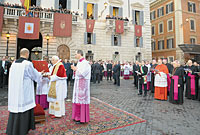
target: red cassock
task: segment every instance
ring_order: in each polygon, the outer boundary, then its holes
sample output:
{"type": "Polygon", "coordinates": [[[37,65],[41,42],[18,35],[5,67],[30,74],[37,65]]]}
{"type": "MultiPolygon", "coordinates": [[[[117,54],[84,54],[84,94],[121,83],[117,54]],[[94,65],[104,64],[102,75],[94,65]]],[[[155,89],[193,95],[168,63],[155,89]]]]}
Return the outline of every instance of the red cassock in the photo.
{"type": "MultiPolygon", "coordinates": [[[[66,72],[64,65],[60,65],[58,71],[56,75],[59,77],[67,77],[66,72]]],[[[54,70],[56,66],[53,68],[53,70],[51,75],[53,75],[54,70]]]]}

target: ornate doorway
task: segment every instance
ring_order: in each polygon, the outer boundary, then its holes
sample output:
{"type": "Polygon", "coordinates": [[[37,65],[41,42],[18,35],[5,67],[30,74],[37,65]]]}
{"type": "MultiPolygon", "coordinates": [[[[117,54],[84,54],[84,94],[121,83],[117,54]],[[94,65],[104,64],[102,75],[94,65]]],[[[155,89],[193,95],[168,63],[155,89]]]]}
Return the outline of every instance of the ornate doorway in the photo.
{"type": "Polygon", "coordinates": [[[68,46],[64,45],[60,45],[57,50],[58,57],[63,60],[62,61],[66,60],[64,59],[68,59],[69,61],[70,57],[70,50],[68,46]]]}

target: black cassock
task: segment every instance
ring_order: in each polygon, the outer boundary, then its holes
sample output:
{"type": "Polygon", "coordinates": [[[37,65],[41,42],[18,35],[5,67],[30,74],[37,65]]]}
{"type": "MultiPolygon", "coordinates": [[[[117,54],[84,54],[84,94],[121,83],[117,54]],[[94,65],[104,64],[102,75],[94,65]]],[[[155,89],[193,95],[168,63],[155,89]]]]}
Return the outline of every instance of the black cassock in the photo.
{"type": "Polygon", "coordinates": [[[172,70],[174,71],[172,73],[173,77],[171,79],[171,83],[169,95],[169,102],[175,104],[183,104],[183,99],[184,83],[184,72],[183,68],[179,67],[176,68],[172,70]],[[175,91],[175,86],[178,90],[177,99],[174,98],[175,96],[174,97],[175,93],[174,93],[175,91]],[[175,83],[178,82],[178,84],[175,83]]]}
{"type": "Polygon", "coordinates": [[[195,75],[195,93],[193,96],[191,93],[191,76],[190,78],[189,73],[187,73],[186,78],[186,88],[185,97],[187,97],[189,99],[193,99],[193,100],[197,99],[198,95],[198,74],[194,72],[198,72],[198,68],[192,65],[193,66],[187,66],[186,68],[190,69],[192,71],[191,75],[195,75]]]}

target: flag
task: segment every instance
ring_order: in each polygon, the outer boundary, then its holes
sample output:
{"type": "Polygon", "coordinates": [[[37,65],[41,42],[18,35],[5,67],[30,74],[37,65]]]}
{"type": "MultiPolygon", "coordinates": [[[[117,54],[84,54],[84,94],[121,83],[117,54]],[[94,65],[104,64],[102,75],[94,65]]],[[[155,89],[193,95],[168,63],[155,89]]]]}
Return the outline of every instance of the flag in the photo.
{"type": "Polygon", "coordinates": [[[95,20],[87,19],[86,22],[86,26],[88,34],[89,33],[93,33],[94,26],[95,24],[95,20]]]}
{"type": "Polygon", "coordinates": [[[28,10],[29,12],[29,8],[31,1],[32,0],[20,0],[22,4],[22,6],[24,6],[27,12],[28,10]]]}
{"type": "Polygon", "coordinates": [[[117,34],[122,34],[124,31],[124,21],[122,20],[117,20],[115,21],[116,31],[117,34]]]}
{"type": "Polygon", "coordinates": [[[55,13],[54,15],[54,19],[53,32],[53,36],[62,37],[71,37],[72,33],[72,16],[71,14],[67,14],[55,13]]]}
{"type": "Polygon", "coordinates": [[[135,25],[135,36],[137,37],[141,37],[142,35],[142,26],[140,25],[135,25]]]}
{"type": "Polygon", "coordinates": [[[39,39],[40,23],[40,19],[38,18],[26,17],[20,16],[19,19],[18,34],[18,38],[27,39],[39,39]]]}
{"type": "Polygon", "coordinates": [[[2,32],[3,24],[3,19],[4,7],[0,6],[0,34],[2,32]]]}

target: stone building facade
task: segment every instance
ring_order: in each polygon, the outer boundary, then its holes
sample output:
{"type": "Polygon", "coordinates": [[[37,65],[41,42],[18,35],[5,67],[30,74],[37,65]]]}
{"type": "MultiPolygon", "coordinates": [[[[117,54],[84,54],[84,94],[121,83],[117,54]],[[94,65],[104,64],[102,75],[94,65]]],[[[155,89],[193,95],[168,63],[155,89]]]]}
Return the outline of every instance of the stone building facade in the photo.
{"type": "MultiPolygon", "coordinates": [[[[3,28],[0,39],[0,56],[5,56],[7,41],[6,34],[9,30],[10,35],[8,49],[8,53],[10,57],[17,57],[18,55],[20,46],[26,47],[27,46],[32,46],[31,50],[32,54],[32,59],[39,59],[47,54],[47,41],[48,43],[48,53],[50,57],[57,54],[60,58],[64,59],[66,58],[71,60],[75,60],[75,53],[77,49],[82,49],[86,58],[90,60],[112,60],[129,61],[140,60],[144,59],[147,60],[151,60],[152,56],[151,47],[151,29],[150,18],[149,14],[150,10],[149,4],[150,4],[149,0],[104,0],[106,1],[99,0],[50,0],[33,0],[37,6],[44,8],[59,8],[59,4],[62,4],[63,1],[67,6],[63,6],[70,10],[79,13],[79,15],[73,15],[72,22],[72,37],[53,37],[53,19],[54,13],[50,12],[40,11],[39,15],[40,19],[40,38],[36,41],[18,39],[18,21],[20,16],[23,9],[19,9],[8,7],[4,7],[4,15],[3,28]],[[89,6],[88,4],[92,5],[92,14],[95,18],[95,25],[93,33],[89,35],[91,39],[91,43],[87,43],[88,35],[86,32],[86,14],[89,6]],[[115,34],[115,19],[106,19],[106,15],[115,16],[121,16],[124,18],[126,17],[130,20],[124,23],[124,33],[120,35],[115,34]],[[135,37],[135,24],[139,24],[132,21],[137,21],[141,22],[142,28],[142,37],[139,42],[139,44],[137,40],[140,38],[135,37]],[[47,33],[49,36],[49,40],[46,39],[47,33]],[[114,40],[117,40],[117,44],[114,43],[114,40]]],[[[3,2],[13,4],[21,4],[19,0],[0,0],[3,2]]]]}

